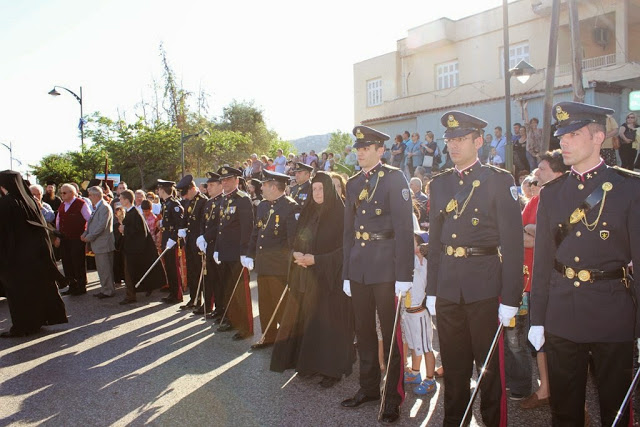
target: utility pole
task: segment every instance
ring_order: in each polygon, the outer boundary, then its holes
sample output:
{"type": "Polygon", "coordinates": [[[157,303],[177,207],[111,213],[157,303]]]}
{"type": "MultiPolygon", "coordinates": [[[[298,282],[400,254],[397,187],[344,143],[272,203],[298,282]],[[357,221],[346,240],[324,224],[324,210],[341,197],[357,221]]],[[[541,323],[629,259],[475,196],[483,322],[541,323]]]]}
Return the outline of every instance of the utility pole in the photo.
{"type": "Polygon", "coordinates": [[[585,93],[583,85],[582,60],[582,53],[579,20],[578,8],[575,0],[568,0],[569,6],[571,40],[572,66],[572,81],[574,97],[574,101],[584,103],[585,93]]]}
{"type": "Polygon", "coordinates": [[[505,168],[512,173],[514,172],[513,157],[513,147],[511,135],[511,97],[510,84],[511,78],[509,59],[509,53],[510,49],[509,42],[508,0],[503,0],[503,52],[504,56],[503,60],[504,64],[503,71],[505,83],[505,137],[506,141],[505,152],[505,168]]]}
{"type": "Polygon", "coordinates": [[[552,109],[553,105],[554,85],[556,64],[559,16],[559,12],[560,0],[552,0],[552,7],[550,25],[550,33],[548,57],[546,75],[545,94],[545,98],[543,116],[543,152],[548,151],[550,143],[551,133],[552,109]]]}

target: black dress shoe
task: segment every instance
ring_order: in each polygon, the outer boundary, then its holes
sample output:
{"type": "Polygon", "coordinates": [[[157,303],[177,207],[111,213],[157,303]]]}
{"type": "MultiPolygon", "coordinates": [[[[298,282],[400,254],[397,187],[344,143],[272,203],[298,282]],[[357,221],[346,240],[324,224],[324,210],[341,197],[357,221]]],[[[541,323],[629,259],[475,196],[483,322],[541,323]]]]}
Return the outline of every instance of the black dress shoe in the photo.
{"type": "Polygon", "coordinates": [[[368,396],[359,390],[353,398],[347,399],[341,402],[341,406],[348,408],[356,408],[366,403],[370,402],[374,402],[380,400],[380,396],[368,396]]]}
{"type": "Polygon", "coordinates": [[[67,289],[69,290],[60,293],[60,295],[65,296],[72,295],[74,294],[74,290],[70,289],[67,289]]]}
{"type": "Polygon", "coordinates": [[[205,306],[201,305],[199,307],[192,311],[194,312],[191,312],[195,315],[203,315],[204,313],[204,307],[205,306]]]}
{"type": "Polygon", "coordinates": [[[235,341],[243,340],[250,337],[252,335],[246,334],[246,335],[240,332],[238,332],[231,338],[235,341]]]}
{"type": "Polygon", "coordinates": [[[396,422],[399,418],[400,415],[399,406],[395,405],[390,405],[384,408],[386,409],[384,410],[380,419],[381,422],[386,424],[390,424],[396,422]]]}
{"type": "Polygon", "coordinates": [[[188,303],[179,307],[181,310],[185,310],[194,308],[195,305],[194,304],[192,301],[189,301],[188,303]]]}
{"type": "Polygon", "coordinates": [[[214,323],[219,323],[220,320],[222,316],[222,313],[214,311],[215,312],[207,314],[207,319],[209,319],[213,320],[214,323]]]}
{"type": "Polygon", "coordinates": [[[270,347],[274,345],[274,343],[272,342],[265,342],[261,343],[256,343],[252,345],[251,344],[251,349],[256,350],[270,347]]]}
{"type": "Polygon", "coordinates": [[[222,322],[220,325],[217,329],[218,332],[225,332],[229,331],[233,329],[232,325],[227,321],[222,322]]]}

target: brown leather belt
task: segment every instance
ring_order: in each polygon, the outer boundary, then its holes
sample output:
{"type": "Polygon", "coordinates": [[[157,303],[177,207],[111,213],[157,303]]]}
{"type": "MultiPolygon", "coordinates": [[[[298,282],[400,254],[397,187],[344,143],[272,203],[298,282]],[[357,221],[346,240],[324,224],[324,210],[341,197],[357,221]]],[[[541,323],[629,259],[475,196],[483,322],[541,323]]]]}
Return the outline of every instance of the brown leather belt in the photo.
{"type": "Polygon", "coordinates": [[[358,240],[372,241],[392,239],[396,236],[393,231],[382,232],[380,233],[375,233],[356,231],[355,234],[355,239],[358,240]]]}
{"type": "Polygon", "coordinates": [[[577,278],[579,280],[583,282],[592,282],[596,280],[604,280],[623,279],[627,277],[626,267],[622,267],[618,269],[609,271],[590,269],[576,269],[567,266],[556,260],[554,262],[555,269],[565,277],[569,279],[577,278]]]}
{"type": "Polygon", "coordinates": [[[409,307],[405,308],[406,312],[409,313],[413,314],[414,313],[418,313],[423,311],[426,310],[423,306],[419,306],[417,307],[409,307]]]}
{"type": "Polygon", "coordinates": [[[445,254],[449,256],[459,257],[480,256],[497,255],[499,252],[497,247],[456,247],[447,245],[443,245],[442,249],[445,254]]]}

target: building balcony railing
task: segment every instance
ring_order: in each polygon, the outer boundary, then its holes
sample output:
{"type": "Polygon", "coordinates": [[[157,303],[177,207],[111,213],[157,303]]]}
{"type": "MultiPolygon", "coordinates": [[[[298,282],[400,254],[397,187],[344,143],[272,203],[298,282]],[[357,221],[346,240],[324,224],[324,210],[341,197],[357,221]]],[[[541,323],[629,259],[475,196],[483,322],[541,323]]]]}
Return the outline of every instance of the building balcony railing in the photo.
{"type": "MultiPolygon", "coordinates": [[[[616,54],[615,53],[596,57],[583,59],[582,64],[583,71],[585,71],[604,67],[616,64],[616,54]]],[[[572,64],[562,64],[557,66],[556,71],[556,76],[571,74],[572,70],[572,64]]]]}

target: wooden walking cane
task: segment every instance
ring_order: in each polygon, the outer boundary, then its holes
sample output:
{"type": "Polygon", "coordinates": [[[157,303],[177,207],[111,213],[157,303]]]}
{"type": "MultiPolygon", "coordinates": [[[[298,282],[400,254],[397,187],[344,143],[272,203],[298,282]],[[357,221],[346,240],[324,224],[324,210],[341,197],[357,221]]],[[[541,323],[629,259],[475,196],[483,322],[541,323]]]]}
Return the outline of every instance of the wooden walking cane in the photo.
{"type": "Polygon", "coordinates": [[[380,420],[382,416],[384,410],[387,385],[390,365],[395,341],[396,339],[397,326],[400,313],[400,308],[402,304],[402,292],[398,292],[397,297],[397,304],[391,341],[388,359],[386,365],[385,375],[383,381],[380,406],[378,414],[378,420],[380,420]]]}
{"type": "MultiPolygon", "coordinates": [[[[203,277],[205,270],[205,262],[204,255],[201,251],[199,254],[201,255],[202,265],[199,280],[197,289],[195,297],[196,301],[196,307],[200,296],[200,293],[201,285],[203,281],[203,277]]],[[[204,295],[203,297],[203,308],[204,306],[204,295]]],[[[205,315],[206,317],[206,312],[205,315]]]]}
{"type": "Polygon", "coordinates": [[[479,390],[481,382],[484,377],[487,367],[490,362],[495,350],[504,327],[501,321],[500,322],[489,350],[477,381],[476,386],[471,396],[460,424],[460,427],[463,427],[468,416],[472,411],[472,407],[479,390]]]}
{"type": "Polygon", "coordinates": [[[264,331],[261,338],[255,345],[258,345],[263,344],[268,330],[272,323],[285,296],[289,288],[288,284],[284,290],[276,306],[273,314],[264,331]]]}
{"type": "Polygon", "coordinates": [[[139,286],[142,282],[161,259],[170,248],[168,246],[159,256],[145,273],[140,280],[136,283],[135,288],[138,288],[139,286]]]}
{"type": "Polygon", "coordinates": [[[231,294],[228,302],[222,316],[220,320],[220,324],[222,324],[226,316],[226,314],[230,306],[233,297],[236,291],[241,278],[242,278],[244,271],[245,267],[243,266],[241,270],[240,274],[238,278],[231,294]]]}

